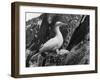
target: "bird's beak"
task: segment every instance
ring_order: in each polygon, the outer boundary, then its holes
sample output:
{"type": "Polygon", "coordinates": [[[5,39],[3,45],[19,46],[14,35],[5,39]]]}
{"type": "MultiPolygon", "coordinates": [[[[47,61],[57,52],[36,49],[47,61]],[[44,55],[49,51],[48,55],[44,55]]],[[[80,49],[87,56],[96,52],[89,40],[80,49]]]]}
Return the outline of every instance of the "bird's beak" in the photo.
{"type": "Polygon", "coordinates": [[[64,26],[62,25],[66,26],[69,24],[63,23],[60,25],[64,26]]]}
{"type": "Polygon", "coordinates": [[[63,23],[63,25],[67,25],[69,24],[63,23]]]}

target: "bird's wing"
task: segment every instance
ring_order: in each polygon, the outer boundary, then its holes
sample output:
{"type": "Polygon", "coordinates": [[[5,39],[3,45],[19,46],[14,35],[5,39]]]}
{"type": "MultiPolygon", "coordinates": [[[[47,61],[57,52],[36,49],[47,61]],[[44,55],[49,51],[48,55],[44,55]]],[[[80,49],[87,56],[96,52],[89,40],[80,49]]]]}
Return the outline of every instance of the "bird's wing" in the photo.
{"type": "Polygon", "coordinates": [[[55,47],[58,47],[59,42],[57,38],[55,38],[57,37],[53,38],[49,40],[44,44],[42,48],[40,48],[40,50],[41,52],[49,50],[53,50],[57,48],[55,47]]]}

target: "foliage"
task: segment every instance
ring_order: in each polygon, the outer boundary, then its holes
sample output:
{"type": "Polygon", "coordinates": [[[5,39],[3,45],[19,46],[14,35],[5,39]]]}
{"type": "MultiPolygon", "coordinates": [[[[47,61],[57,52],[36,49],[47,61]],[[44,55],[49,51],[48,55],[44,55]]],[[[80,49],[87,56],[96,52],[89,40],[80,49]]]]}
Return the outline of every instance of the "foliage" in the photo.
{"type": "Polygon", "coordinates": [[[89,62],[89,28],[89,21],[90,20],[86,21],[87,18],[85,19],[83,23],[81,23],[82,20],[84,15],[80,15],[66,14],[49,14],[45,13],[36,18],[34,18],[26,22],[26,56],[26,64],[27,68],[29,66],[38,66],[38,64],[37,63],[41,64],[43,59],[45,62],[44,66],[61,65],[67,65],[84,64],[88,64],[89,62]],[[69,25],[65,26],[64,26],[60,29],[63,36],[64,42],[61,48],[62,49],[68,49],[69,51],[68,55],[67,53],[58,55],[56,52],[45,52],[45,57],[41,56],[40,61],[41,62],[37,62],[38,59],[38,55],[34,57],[31,57],[38,53],[38,50],[46,41],[55,36],[54,30],[53,32],[55,22],[58,22],[56,21],[61,21],[69,25]],[[81,36],[78,35],[80,34],[81,36]],[[82,35],[81,33],[82,31],[82,35]],[[27,65],[28,62],[28,66],[27,65]],[[83,26],[85,27],[82,27],[83,26]]]}

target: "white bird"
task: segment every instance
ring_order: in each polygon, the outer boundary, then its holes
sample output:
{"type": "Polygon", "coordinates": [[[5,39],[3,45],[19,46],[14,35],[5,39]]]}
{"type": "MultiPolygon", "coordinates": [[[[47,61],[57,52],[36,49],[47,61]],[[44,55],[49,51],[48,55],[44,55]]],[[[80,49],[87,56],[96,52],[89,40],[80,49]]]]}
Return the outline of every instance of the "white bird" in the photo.
{"type": "Polygon", "coordinates": [[[57,23],[56,21],[54,28],[55,34],[56,34],[54,38],[52,38],[49,40],[44,44],[43,45],[39,50],[39,52],[35,55],[33,56],[39,55],[37,54],[42,54],[43,52],[52,51],[56,50],[57,54],[59,54],[59,48],[62,46],[63,42],[63,38],[62,33],[61,33],[59,28],[64,25],[68,25],[62,22],[58,21],[57,23]]]}
{"type": "Polygon", "coordinates": [[[63,25],[67,25],[65,23],[58,21],[60,22],[56,22],[54,30],[56,35],[54,36],[56,37],[52,38],[45,43],[42,47],[42,48],[39,49],[39,50],[41,53],[44,52],[51,50],[54,51],[55,49],[58,53],[58,49],[62,46],[63,42],[63,37],[61,33],[59,28],[63,25]]]}

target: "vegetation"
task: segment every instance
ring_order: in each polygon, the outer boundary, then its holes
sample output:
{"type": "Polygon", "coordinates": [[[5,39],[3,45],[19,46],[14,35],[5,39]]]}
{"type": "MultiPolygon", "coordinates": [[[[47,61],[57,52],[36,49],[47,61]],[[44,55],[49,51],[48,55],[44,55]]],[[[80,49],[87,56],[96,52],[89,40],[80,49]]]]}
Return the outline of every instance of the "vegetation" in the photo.
{"type": "Polygon", "coordinates": [[[36,18],[34,18],[26,22],[26,65],[27,67],[32,66],[38,66],[38,63],[43,65],[41,66],[45,66],[62,65],[68,65],[85,64],[89,64],[89,16],[87,15],[82,15],[64,14],[49,14],[45,13],[36,18]],[[39,55],[38,55],[34,57],[33,56],[38,53],[39,48],[43,45],[46,41],[55,36],[54,30],[53,32],[55,22],[58,22],[56,21],[60,21],[65,23],[69,25],[65,26],[64,26],[60,28],[60,30],[63,36],[64,42],[60,50],[69,50],[69,53],[66,53],[66,51],[63,55],[62,53],[58,55],[55,51],[49,51],[44,53],[39,60],[39,62],[38,62],[37,61],[39,55]]]}

